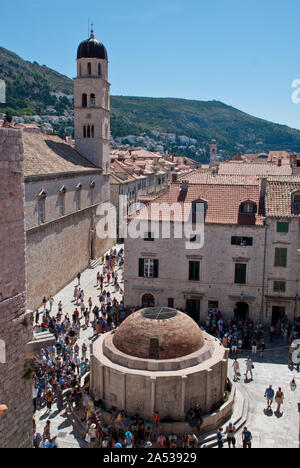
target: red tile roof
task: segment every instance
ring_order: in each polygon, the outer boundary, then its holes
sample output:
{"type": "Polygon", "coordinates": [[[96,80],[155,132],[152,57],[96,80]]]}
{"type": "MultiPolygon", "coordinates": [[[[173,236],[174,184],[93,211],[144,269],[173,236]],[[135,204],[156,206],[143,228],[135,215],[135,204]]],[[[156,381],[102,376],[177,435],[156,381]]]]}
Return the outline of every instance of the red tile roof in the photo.
{"type": "Polygon", "coordinates": [[[142,219],[163,220],[168,220],[170,206],[178,202],[181,207],[181,213],[171,213],[171,220],[176,221],[183,221],[188,219],[190,214],[191,203],[200,199],[207,202],[207,212],[205,222],[216,224],[254,224],[262,226],[263,222],[262,218],[263,214],[263,204],[260,195],[260,185],[232,185],[194,184],[190,184],[186,193],[181,190],[181,183],[173,183],[170,187],[169,191],[157,198],[138,213],[138,218],[142,219]],[[250,200],[254,202],[258,205],[258,214],[253,216],[251,215],[240,215],[239,210],[241,203],[250,200]],[[159,214],[154,211],[153,204],[159,204],[161,209],[159,214]],[[185,210],[184,209],[184,204],[188,204],[185,210]]]}
{"type": "Polygon", "coordinates": [[[266,212],[266,216],[275,217],[296,217],[300,218],[300,215],[293,214],[292,201],[292,193],[295,192],[300,191],[300,178],[298,178],[298,181],[268,181],[266,190],[265,205],[266,212]]]}
{"type": "Polygon", "coordinates": [[[231,163],[225,162],[220,164],[218,173],[221,175],[229,174],[227,175],[254,175],[258,176],[279,175],[292,175],[292,168],[288,165],[279,166],[268,163],[266,164],[242,163],[231,163]]]}

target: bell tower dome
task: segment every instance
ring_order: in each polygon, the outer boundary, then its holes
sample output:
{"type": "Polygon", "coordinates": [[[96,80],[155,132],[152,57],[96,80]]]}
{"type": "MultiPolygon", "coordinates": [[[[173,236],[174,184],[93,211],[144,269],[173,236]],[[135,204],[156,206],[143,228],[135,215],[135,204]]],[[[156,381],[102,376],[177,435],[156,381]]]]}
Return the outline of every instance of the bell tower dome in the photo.
{"type": "Polygon", "coordinates": [[[77,76],[74,80],[74,121],[75,149],[90,161],[98,168],[102,168],[104,174],[109,174],[109,169],[110,155],[109,151],[110,137],[110,84],[108,81],[108,58],[106,49],[102,43],[95,39],[93,28],[91,31],[90,38],[84,41],[79,45],[77,53],[77,76]]]}

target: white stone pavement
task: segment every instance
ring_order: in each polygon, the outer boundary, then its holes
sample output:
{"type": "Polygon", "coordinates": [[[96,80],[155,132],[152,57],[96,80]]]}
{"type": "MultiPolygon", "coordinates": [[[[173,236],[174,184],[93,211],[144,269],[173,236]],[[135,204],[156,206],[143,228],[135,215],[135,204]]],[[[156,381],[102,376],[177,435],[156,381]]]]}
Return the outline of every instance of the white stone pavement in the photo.
{"type": "MultiPolygon", "coordinates": [[[[245,370],[246,353],[239,359],[242,376],[241,381],[238,385],[242,386],[242,390],[247,394],[250,400],[250,410],[247,425],[253,436],[253,448],[299,448],[299,417],[297,404],[300,400],[300,374],[295,371],[291,372],[287,365],[287,349],[282,342],[277,342],[277,349],[266,351],[264,360],[254,359],[255,368],[253,372],[254,380],[248,383],[244,382],[243,374],[245,370]],[[280,385],[286,398],[282,407],[282,414],[279,418],[275,414],[265,415],[266,402],[264,395],[265,389],[272,384],[275,392],[280,385]],[[298,387],[295,392],[291,392],[290,383],[294,376],[298,387]]],[[[82,439],[74,432],[64,412],[58,415],[55,403],[50,417],[51,423],[51,434],[57,434],[59,447],[72,448],[84,446],[82,439]]],[[[91,296],[93,303],[99,304],[99,298],[100,290],[95,286],[97,271],[102,271],[102,266],[87,270],[81,274],[81,286],[85,293],[85,304],[91,296]]],[[[73,294],[77,279],[75,279],[54,297],[53,313],[57,313],[57,305],[60,299],[63,305],[63,316],[66,312],[71,315],[74,311],[73,294]]],[[[37,431],[42,431],[48,417],[45,408],[36,413],[37,431]]],[[[90,339],[93,334],[93,330],[90,326],[87,330],[82,329],[79,344],[81,346],[84,340],[89,348],[90,339]]],[[[111,285],[104,284],[104,289],[109,289],[113,298],[121,299],[119,292],[111,285]]],[[[237,435],[237,447],[241,447],[241,430],[237,435]]],[[[232,360],[229,360],[229,375],[232,375],[232,360]]],[[[121,277],[122,269],[118,269],[119,281],[121,277]]],[[[277,409],[274,401],[273,410],[277,409]]]]}
{"type": "MultiPolygon", "coordinates": [[[[42,433],[47,419],[51,419],[51,436],[56,435],[59,447],[66,448],[78,448],[85,445],[73,430],[67,418],[65,411],[58,414],[56,403],[52,405],[52,411],[49,418],[45,408],[36,412],[35,416],[37,428],[37,431],[42,433]]],[[[103,266],[99,265],[94,269],[87,269],[81,274],[80,287],[84,291],[85,297],[84,301],[87,307],[89,297],[91,297],[93,302],[92,310],[95,304],[100,305],[99,299],[100,289],[96,287],[96,277],[98,271],[103,272],[103,266]]],[[[75,309],[75,305],[73,301],[74,286],[78,284],[77,277],[54,297],[54,303],[52,311],[52,315],[56,315],[59,301],[61,301],[63,306],[62,311],[63,315],[68,314],[70,318],[75,309]]],[[[82,328],[80,335],[80,339],[77,341],[81,349],[83,342],[87,343],[88,352],[87,354],[89,358],[91,339],[93,335],[93,329],[90,325],[89,329],[82,328]]],[[[104,281],[104,289],[110,291],[112,298],[116,298],[119,302],[122,298],[119,291],[111,284],[109,285],[104,281]]],[[[125,287],[121,279],[123,268],[116,267],[115,271],[118,271],[118,281],[123,289],[125,287]]],[[[123,245],[118,245],[116,248],[120,250],[123,245]]],[[[42,311],[43,307],[38,310],[42,311]]],[[[90,317],[93,318],[93,313],[90,317]]],[[[82,325],[84,325],[82,318],[82,325]]]]}
{"type": "MultiPolygon", "coordinates": [[[[254,359],[253,381],[245,383],[244,379],[246,354],[239,360],[242,377],[239,384],[247,394],[250,400],[250,410],[247,425],[253,436],[253,447],[258,448],[299,448],[299,422],[298,403],[300,403],[300,374],[295,370],[291,372],[288,368],[287,348],[283,348],[283,343],[278,342],[279,349],[274,349],[265,352],[265,356],[263,361],[258,358],[254,359]],[[264,413],[267,405],[264,397],[265,389],[272,384],[275,393],[280,386],[284,394],[284,403],[281,408],[281,415],[275,414],[277,406],[274,400],[272,408],[273,412],[269,414],[264,413]],[[296,391],[291,390],[290,383],[294,377],[297,385],[296,391]]],[[[229,372],[232,377],[232,360],[229,363],[229,372]]],[[[240,446],[241,437],[241,433],[237,437],[240,446]]]]}

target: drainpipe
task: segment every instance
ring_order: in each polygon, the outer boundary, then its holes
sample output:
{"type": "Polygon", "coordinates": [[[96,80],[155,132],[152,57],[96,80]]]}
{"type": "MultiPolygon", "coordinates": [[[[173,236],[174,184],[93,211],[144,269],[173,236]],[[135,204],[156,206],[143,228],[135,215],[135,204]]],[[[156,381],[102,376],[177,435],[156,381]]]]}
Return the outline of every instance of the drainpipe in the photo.
{"type": "Polygon", "coordinates": [[[267,243],[268,229],[268,225],[265,217],[264,222],[265,232],[264,251],[263,270],[262,289],[261,301],[260,314],[260,322],[264,321],[263,320],[264,305],[265,285],[266,264],[267,256],[267,243]]]}

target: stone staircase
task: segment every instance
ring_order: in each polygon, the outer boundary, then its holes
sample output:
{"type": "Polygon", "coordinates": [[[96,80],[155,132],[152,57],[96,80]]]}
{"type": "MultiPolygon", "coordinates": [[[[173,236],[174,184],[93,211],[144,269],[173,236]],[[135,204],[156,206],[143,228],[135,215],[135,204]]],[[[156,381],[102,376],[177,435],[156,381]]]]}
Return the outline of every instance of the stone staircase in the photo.
{"type": "Polygon", "coordinates": [[[89,268],[91,269],[95,269],[99,264],[100,266],[101,260],[101,258],[98,259],[90,260],[89,268]]]}
{"type": "MultiPolygon", "coordinates": [[[[233,413],[230,419],[222,425],[224,431],[229,422],[232,422],[236,429],[237,434],[244,427],[248,418],[250,407],[250,403],[249,398],[242,386],[236,386],[236,395],[233,413]]],[[[201,446],[206,445],[207,448],[213,448],[217,447],[217,436],[216,438],[217,427],[216,430],[205,435],[199,438],[201,446]]]]}

